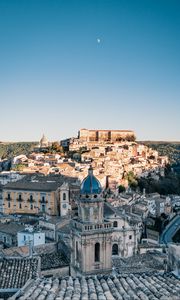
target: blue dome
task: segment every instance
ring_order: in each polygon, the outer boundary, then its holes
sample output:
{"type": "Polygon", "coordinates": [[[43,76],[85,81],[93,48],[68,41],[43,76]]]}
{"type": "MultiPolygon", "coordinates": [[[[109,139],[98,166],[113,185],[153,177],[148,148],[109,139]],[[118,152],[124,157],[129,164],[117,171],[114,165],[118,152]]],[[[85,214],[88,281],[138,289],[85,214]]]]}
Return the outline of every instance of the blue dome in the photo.
{"type": "Polygon", "coordinates": [[[91,167],[88,172],[89,173],[88,175],[83,181],[81,185],[80,193],[86,195],[96,194],[100,194],[102,192],[102,188],[100,183],[97,178],[93,175],[93,171],[91,167]]]}

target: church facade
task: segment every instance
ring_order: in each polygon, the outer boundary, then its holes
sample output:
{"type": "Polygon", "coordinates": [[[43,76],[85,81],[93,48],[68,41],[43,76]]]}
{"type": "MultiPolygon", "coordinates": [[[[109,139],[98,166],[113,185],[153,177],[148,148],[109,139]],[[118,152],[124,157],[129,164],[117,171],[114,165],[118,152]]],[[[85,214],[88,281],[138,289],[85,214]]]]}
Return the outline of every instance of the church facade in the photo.
{"type": "Polygon", "coordinates": [[[92,168],[90,167],[88,175],[82,182],[80,192],[80,197],[78,203],[78,217],[72,219],[71,224],[71,274],[87,274],[106,273],[111,271],[112,267],[112,255],[125,256],[131,256],[137,252],[138,237],[139,227],[133,227],[122,217],[117,215],[109,208],[110,213],[106,217],[104,200],[102,196],[102,189],[100,184],[96,177],[93,174],[92,168]]]}

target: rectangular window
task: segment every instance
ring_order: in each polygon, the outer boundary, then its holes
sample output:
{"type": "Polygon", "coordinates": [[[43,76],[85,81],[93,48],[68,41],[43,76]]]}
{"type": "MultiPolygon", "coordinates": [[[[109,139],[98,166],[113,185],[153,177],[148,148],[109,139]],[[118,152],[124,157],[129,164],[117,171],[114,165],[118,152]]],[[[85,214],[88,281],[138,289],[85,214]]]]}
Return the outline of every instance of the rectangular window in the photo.
{"type": "Polygon", "coordinates": [[[132,239],[132,235],[129,235],[129,239],[132,239]]]}
{"type": "Polygon", "coordinates": [[[8,202],[8,208],[10,208],[11,204],[10,206],[10,202],[8,202]]]}
{"type": "Polygon", "coordinates": [[[23,208],[22,207],[22,204],[20,202],[19,204],[19,209],[23,208]]]}
{"type": "Polygon", "coordinates": [[[8,199],[10,199],[10,193],[8,193],[8,199]]]}

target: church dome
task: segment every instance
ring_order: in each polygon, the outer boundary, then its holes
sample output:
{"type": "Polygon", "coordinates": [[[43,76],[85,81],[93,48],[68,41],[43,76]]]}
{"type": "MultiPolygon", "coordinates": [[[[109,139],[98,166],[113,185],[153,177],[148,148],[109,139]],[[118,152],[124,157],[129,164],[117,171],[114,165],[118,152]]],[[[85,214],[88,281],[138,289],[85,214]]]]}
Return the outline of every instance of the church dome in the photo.
{"type": "Polygon", "coordinates": [[[83,181],[81,185],[80,193],[83,195],[85,195],[100,194],[102,192],[102,188],[100,183],[98,179],[93,175],[93,169],[90,167],[88,171],[88,175],[83,181]]]}
{"type": "Polygon", "coordinates": [[[48,142],[49,144],[48,140],[44,134],[43,135],[40,141],[41,148],[43,146],[48,146],[48,142]]]}

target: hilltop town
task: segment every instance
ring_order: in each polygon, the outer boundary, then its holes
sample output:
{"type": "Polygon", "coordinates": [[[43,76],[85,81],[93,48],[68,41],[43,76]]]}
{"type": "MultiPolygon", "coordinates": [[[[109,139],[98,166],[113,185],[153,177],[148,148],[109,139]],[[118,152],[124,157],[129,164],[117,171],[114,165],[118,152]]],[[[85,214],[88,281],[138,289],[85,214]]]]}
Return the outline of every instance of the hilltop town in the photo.
{"type": "Polygon", "coordinates": [[[0,283],[0,296],[4,299],[93,299],[166,299],[177,299],[180,291],[178,277],[180,273],[179,265],[180,197],[177,193],[173,194],[148,193],[145,188],[141,189],[139,183],[142,179],[159,182],[171,171],[168,157],[159,155],[158,151],[137,142],[134,131],[126,130],[96,130],[80,129],[76,138],[70,138],[57,142],[50,142],[44,134],[40,140],[29,153],[1,159],[0,186],[0,269],[2,276],[0,283]],[[10,267],[12,272],[8,281],[10,267]],[[171,281],[171,288],[167,288],[171,281]]]}
{"type": "Polygon", "coordinates": [[[132,131],[109,131],[105,130],[100,131],[94,130],[90,131],[83,129],[78,132],[78,138],[72,138],[61,141],[59,147],[56,142],[53,149],[47,138],[43,136],[39,143],[29,155],[19,155],[11,159],[11,169],[19,171],[22,174],[31,173],[56,174],[60,173],[66,176],[74,176],[82,180],[87,172],[89,165],[91,164],[94,170],[94,172],[104,188],[108,187],[111,189],[115,189],[120,185],[128,186],[128,175],[130,172],[137,176],[146,177],[150,175],[153,177],[163,176],[164,168],[168,163],[168,156],[160,156],[157,151],[145,145],[139,144],[135,141],[135,133],[132,131]]]}

